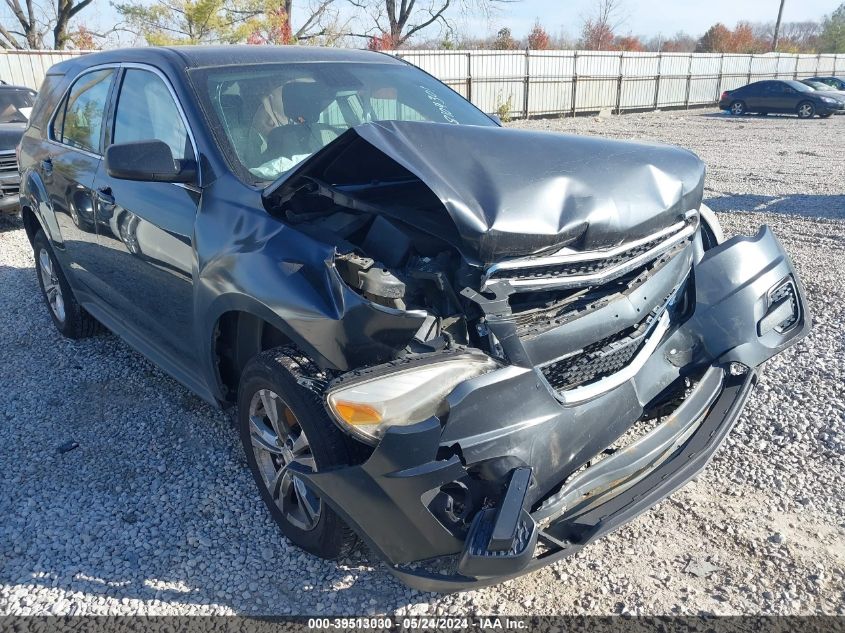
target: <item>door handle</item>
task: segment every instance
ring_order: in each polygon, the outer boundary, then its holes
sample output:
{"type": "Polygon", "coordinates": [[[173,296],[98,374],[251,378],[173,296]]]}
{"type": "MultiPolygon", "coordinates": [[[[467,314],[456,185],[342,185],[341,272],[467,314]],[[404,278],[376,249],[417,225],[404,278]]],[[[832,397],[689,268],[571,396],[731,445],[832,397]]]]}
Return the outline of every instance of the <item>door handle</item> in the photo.
{"type": "Polygon", "coordinates": [[[53,170],[53,162],[51,156],[41,160],[41,167],[45,174],[51,174],[53,170]]]}
{"type": "Polygon", "coordinates": [[[112,190],[109,186],[105,186],[97,189],[97,198],[99,202],[105,205],[113,206],[115,203],[115,199],[112,194],[112,190]]]}

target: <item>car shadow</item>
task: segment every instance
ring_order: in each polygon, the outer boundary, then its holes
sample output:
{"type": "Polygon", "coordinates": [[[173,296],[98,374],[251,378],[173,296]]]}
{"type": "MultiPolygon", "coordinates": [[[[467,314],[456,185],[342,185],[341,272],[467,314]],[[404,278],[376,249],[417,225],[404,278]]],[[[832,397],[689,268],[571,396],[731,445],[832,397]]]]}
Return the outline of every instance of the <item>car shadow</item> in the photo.
{"type": "Polygon", "coordinates": [[[729,212],[733,211],[766,213],[835,219],[845,219],[845,195],[826,195],[792,194],[777,196],[753,194],[727,194],[706,198],[705,203],[716,212],[729,212]]]}
{"type": "MultiPolygon", "coordinates": [[[[376,558],[360,546],[342,561],[324,561],[308,554],[287,542],[262,504],[229,414],[204,403],[108,332],[79,342],[64,339],[54,330],[39,291],[32,261],[18,267],[0,264],[0,349],[4,350],[0,378],[4,387],[3,424],[0,428],[0,461],[4,466],[4,490],[0,500],[0,585],[19,596],[50,590],[63,592],[62,612],[90,613],[92,607],[105,613],[107,596],[112,608],[154,610],[163,602],[193,610],[199,606],[247,615],[389,613],[413,603],[436,601],[434,596],[410,590],[396,580],[376,558]],[[144,606],[115,605],[123,599],[144,602],[144,606]]],[[[11,598],[4,610],[14,613],[20,606],[11,598]]],[[[42,593],[36,603],[49,605],[42,593]]]]}

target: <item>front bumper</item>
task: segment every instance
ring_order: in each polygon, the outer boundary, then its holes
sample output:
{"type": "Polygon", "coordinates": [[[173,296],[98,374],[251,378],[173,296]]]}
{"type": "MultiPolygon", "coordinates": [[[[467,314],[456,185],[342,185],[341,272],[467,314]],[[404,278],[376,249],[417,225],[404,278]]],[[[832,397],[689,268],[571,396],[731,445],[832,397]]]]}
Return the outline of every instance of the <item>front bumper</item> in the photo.
{"type": "Polygon", "coordinates": [[[535,569],[570,554],[641,513],[685,483],[706,464],[737,419],[756,381],[758,365],[807,334],[810,326],[802,288],[783,249],[766,227],[755,236],[734,238],[706,253],[694,266],[695,308],[683,322],[671,324],[644,364],[625,381],[585,402],[564,403],[533,368],[509,366],[463,383],[449,396],[449,413],[443,426],[435,417],[413,426],[390,428],[365,464],[316,473],[297,468],[299,476],[342,516],[404,582],[421,590],[448,591],[494,583],[535,569]],[[621,437],[669,387],[688,376],[697,376],[697,385],[671,414],[645,435],[587,468],[576,472],[621,437]],[[447,489],[463,488],[474,502],[475,520],[468,526],[443,515],[441,500],[447,489]],[[513,542],[502,547],[486,547],[502,534],[510,534],[513,542]],[[478,502],[479,477],[488,482],[478,502]],[[500,472],[500,485],[489,486],[500,472]],[[442,571],[431,572],[432,560],[442,571]]]}
{"type": "Polygon", "coordinates": [[[11,195],[0,196],[0,214],[7,213],[12,214],[18,212],[20,208],[20,198],[18,194],[9,194],[11,195]]]}

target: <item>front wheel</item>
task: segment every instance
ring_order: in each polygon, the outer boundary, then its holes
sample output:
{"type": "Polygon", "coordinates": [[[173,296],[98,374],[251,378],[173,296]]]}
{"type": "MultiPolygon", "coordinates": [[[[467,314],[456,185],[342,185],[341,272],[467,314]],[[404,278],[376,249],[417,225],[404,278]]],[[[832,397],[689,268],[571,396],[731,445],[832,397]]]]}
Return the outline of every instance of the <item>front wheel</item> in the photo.
{"type": "Polygon", "coordinates": [[[815,114],[815,106],[810,102],[806,101],[798,105],[797,112],[798,117],[804,119],[808,119],[812,118],[815,114]]]}
{"type": "Polygon", "coordinates": [[[248,462],[265,504],[284,535],[297,546],[321,558],[336,559],[348,554],[357,541],[357,537],[336,513],[287,468],[290,464],[296,463],[314,471],[356,463],[362,460],[362,447],[342,432],[330,419],[318,397],[298,382],[297,377],[314,373],[311,363],[293,348],[281,347],[261,353],[247,363],[240,381],[238,399],[238,422],[241,439],[248,462]]]}
{"type": "Polygon", "coordinates": [[[742,115],[746,112],[746,104],[742,101],[733,101],[730,106],[730,113],[737,116],[742,115]]]}

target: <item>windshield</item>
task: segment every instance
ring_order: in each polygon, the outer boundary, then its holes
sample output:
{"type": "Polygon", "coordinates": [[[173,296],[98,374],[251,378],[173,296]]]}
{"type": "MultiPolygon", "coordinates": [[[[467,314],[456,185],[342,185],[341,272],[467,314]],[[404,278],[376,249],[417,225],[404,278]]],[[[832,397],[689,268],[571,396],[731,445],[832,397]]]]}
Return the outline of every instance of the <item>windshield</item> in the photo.
{"type": "Polygon", "coordinates": [[[27,123],[35,100],[36,92],[27,89],[5,88],[0,89],[0,90],[0,123],[27,123]]]}
{"type": "Polygon", "coordinates": [[[408,65],[373,63],[304,63],[300,64],[268,64],[219,68],[200,68],[190,72],[218,141],[241,168],[242,175],[253,181],[272,181],[335,139],[348,129],[366,122],[395,120],[406,121],[427,121],[454,124],[495,125],[487,116],[447,87],[424,73],[408,65]]]}
{"type": "Polygon", "coordinates": [[[785,81],[786,84],[801,92],[813,92],[814,88],[811,87],[800,81],[790,80],[792,81],[785,81]]]}
{"type": "Polygon", "coordinates": [[[816,90],[825,91],[830,91],[835,89],[821,82],[813,81],[806,81],[802,82],[816,90]]]}

